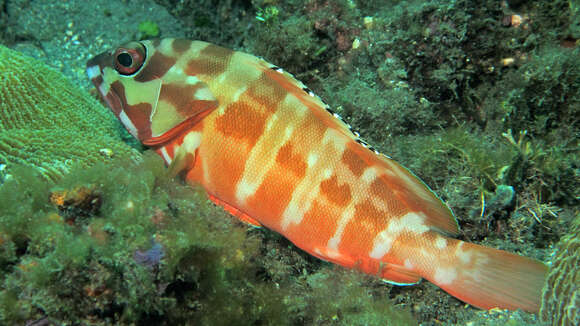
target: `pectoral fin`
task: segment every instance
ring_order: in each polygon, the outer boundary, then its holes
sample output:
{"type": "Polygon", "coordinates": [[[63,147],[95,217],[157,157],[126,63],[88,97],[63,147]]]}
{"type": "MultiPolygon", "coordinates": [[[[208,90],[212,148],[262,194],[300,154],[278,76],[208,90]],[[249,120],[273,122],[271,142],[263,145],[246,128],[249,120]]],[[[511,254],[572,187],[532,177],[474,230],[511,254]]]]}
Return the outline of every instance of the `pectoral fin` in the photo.
{"type": "Polygon", "coordinates": [[[415,272],[408,269],[403,266],[394,264],[385,264],[381,269],[381,277],[383,281],[389,283],[397,285],[412,285],[416,284],[421,281],[422,277],[415,272]]]}
{"type": "Polygon", "coordinates": [[[168,172],[169,176],[173,178],[187,170],[193,166],[195,159],[195,152],[189,152],[185,150],[181,147],[177,152],[172,162],[168,167],[168,172]]]}

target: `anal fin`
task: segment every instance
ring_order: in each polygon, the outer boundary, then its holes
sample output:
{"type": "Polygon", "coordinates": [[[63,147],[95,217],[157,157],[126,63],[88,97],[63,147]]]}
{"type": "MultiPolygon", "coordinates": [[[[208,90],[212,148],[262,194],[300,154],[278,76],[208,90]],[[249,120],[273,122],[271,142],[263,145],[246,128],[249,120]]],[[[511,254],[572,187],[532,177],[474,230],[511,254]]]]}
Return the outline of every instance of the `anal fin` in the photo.
{"type": "Polygon", "coordinates": [[[416,284],[420,282],[422,278],[420,275],[415,272],[408,269],[403,266],[399,265],[387,263],[381,267],[380,276],[384,282],[385,282],[397,285],[412,285],[416,284]]]}
{"type": "Polygon", "coordinates": [[[241,221],[254,227],[262,227],[262,224],[256,220],[240,210],[229,204],[223,201],[212,195],[209,195],[210,200],[216,204],[222,207],[228,212],[239,219],[241,221]]]}

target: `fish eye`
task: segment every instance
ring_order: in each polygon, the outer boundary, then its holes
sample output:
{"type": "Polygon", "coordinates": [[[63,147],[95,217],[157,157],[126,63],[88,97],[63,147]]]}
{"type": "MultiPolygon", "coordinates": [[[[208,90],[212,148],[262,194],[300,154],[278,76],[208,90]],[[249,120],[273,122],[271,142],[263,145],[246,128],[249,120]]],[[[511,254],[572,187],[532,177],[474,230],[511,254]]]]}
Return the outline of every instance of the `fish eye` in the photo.
{"type": "Polygon", "coordinates": [[[146,57],[146,49],[141,43],[137,42],[131,42],[116,49],[113,55],[114,65],[115,70],[122,75],[131,75],[137,72],[143,65],[145,61],[146,57]]]}
{"type": "Polygon", "coordinates": [[[123,52],[118,55],[117,58],[118,63],[124,67],[127,68],[131,67],[133,60],[130,54],[123,52]]]}

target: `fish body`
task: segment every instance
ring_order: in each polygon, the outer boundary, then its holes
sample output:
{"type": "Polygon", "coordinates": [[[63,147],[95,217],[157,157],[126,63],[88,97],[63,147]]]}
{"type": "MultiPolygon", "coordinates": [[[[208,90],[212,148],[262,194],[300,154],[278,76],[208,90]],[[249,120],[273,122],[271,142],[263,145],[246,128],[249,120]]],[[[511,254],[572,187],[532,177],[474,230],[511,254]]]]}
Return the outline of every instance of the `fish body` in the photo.
{"type": "Polygon", "coordinates": [[[534,312],[538,310],[547,267],[540,262],[503,251],[453,239],[459,232],[457,222],[449,209],[424,183],[395,161],[369,147],[315,95],[303,84],[281,69],[257,57],[203,42],[178,39],[165,39],[127,43],[111,52],[104,53],[88,61],[87,73],[102,97],[131,134],[158,153],[172,170],[190,183],[202,184],[212,200],[245,222],[276,231],[313,256],[399,284],[413,284],[425,278],[452,295],[477,307],[488,309],[496,307],[534,312]]]}

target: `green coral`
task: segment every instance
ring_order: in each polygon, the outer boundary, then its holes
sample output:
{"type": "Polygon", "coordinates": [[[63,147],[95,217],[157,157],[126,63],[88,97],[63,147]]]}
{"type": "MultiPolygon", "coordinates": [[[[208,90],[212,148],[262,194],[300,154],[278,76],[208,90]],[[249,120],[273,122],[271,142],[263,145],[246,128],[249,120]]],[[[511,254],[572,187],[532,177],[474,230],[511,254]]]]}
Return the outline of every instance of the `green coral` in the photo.
{"type": "Polygon", "coordinates": [[[577,215],[576,219],[570,232],[561,239],[557,247],[556,255],[552,258],[552,263],[544,289],[540,314],[541,319],[549,322],[553,325],[565,326],[580,325],[580,215],[577,215]]]}
{"type": "Polygon", "coordinates": [[[100,161],[110,161],[112,157],[129,156],[137,159],[139,154],[121,141],[118,123],[107,109],[59,73],[39,61],[0,45],[0,136],[0,164],[6,164],[9,170],[16,164],[27,166],[36,169],[46,178],[54,179],[61,176],[73,165],[88,166],[100,161]]]}

